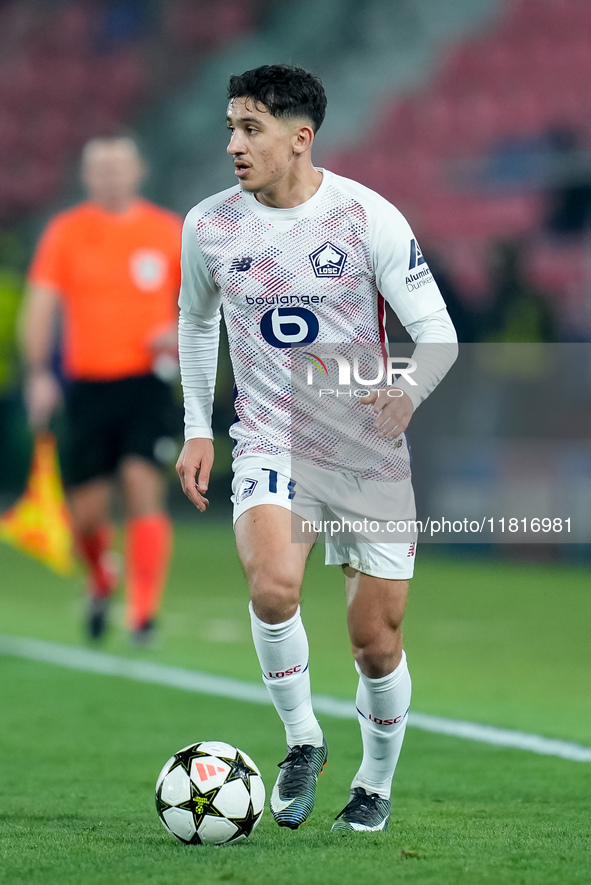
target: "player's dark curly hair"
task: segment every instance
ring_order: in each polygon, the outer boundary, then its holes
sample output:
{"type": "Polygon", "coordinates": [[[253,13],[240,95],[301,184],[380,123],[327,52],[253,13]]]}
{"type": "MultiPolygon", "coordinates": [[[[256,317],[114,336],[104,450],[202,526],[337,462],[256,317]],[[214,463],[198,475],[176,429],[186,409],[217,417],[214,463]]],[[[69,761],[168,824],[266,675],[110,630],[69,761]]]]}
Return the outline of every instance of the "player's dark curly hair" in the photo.
{"type": "Polygon", "coordinates": [[[315,132],[319,129],[324,119],[327,101],[322,83],[319,78],[301,68],[283,64],[261,66],[238,75],[231,75],[228,88],[228,99],[247,97],[265,106],[271,115],[278,118],[285,117],[305,117],[310,120],[315,132]]]}

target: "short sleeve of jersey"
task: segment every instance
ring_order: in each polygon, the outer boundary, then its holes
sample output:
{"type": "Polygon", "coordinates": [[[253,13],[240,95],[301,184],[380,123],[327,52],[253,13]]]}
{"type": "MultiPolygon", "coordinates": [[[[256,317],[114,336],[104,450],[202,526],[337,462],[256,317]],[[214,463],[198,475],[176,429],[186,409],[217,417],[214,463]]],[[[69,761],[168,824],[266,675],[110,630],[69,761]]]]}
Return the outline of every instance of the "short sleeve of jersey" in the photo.
{"type": "Polygon", "coordinates": [[[49,223],[38,244],[28,275],[29,282],[35,285],[44,286],[62,292],[66,286],[67,232],[65,228],[65,220],[59,216],[49,223]]]}
{"type": "Polygon", "coordinates": [[[410,226],[402,214],[386,200],[380,199],[368,208],[370,215],[371,256],[379,292],[393,309],[404,326],[421,319],[436,311],[445,308],[445,302],[423,256],[410,226]]]}
{"type": "Polygon", "coordinates": [[[192,209],[188,214],[183,225],[181,257],[181,284],[179,300],[179,306],[186,316],[198,321],[210,320],[218,312],[221,302],[221,292],[207,269],[199,243],[198,226],[202,215],[201,204],[192,209]]]}

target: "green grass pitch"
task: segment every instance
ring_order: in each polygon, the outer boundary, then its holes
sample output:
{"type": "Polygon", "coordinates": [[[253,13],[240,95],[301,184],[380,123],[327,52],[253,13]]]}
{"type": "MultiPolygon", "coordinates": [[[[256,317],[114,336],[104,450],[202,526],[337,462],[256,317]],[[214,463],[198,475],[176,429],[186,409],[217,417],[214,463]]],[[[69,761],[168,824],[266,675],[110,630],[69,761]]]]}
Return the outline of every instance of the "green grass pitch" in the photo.
{"type": "MultiPolygon", "coordinates": [[[[308,823],[295,833],[277,828],[267,811],[250,841],[225,849],[186,847],[169,836],[158,822],[153,803],[154,782],[160,768],[173,751],[195,740],[219,738],[238,745],[254,757],[270,792],[284,747],[282,729],[272,709],[0,656],[0,882],[10,885],[96,885],[213,883],[295,885],[373,882],[553,885],[591,882],[591,766],[409,729],[395,781],[393,813],[388,833],[358,837],[330,835],[330,822],[343,805],[360,753],[357,723],[324,717],[322,722],[329,744],[329,763],[320,781],[317,805],[308,823]]],[[[583,568],[490,562],[422,549],[413,583],[406,622],[406,646],[413,679],[413,709],[591,744],[588,626],[591,614],[588,573],[583,568]]],[[[177,527],[175,553],[158,646],[150,651],[131,648],[123,630],[116,624],[104,644],[105,651],[257,681],[261,678],[249,637],[245,587],[229,528],[205,520],[177,527]]],[[[0,550],[0,632],[80,644],[81,578],[62,580],[4,546],[0,550]]],[[[338,570],[324,568],[320,551],[313,553],[305,581],[303,611],[310,639],[313,691],[345,698],[353,695],[356,681],[344,625],[344,592],[338,570]]]]}

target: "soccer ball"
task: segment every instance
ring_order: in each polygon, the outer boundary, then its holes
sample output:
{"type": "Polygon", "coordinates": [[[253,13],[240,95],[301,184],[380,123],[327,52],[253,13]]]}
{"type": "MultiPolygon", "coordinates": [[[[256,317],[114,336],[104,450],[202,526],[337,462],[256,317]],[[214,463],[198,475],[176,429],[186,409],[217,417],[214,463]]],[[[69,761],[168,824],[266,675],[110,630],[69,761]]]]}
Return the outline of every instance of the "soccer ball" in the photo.
{"type": "Polygon", "coordinates": [[[248,755],[227,743],[218,741],[203,741],[184,748],[169,759],[161,771],[156,784],[156,806],[159,817],[166,829],[185,844],[223,844],[236,842],[249,836],[257,825],[262,815],[265,801],[265,789],[259,770],[248,755]]]}

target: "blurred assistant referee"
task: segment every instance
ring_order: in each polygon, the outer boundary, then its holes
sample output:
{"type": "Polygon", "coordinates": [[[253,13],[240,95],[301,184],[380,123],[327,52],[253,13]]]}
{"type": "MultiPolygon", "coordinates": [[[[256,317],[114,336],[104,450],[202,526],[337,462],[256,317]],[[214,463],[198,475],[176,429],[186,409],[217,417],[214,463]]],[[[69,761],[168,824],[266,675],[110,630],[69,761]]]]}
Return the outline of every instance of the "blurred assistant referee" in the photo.
{"type": "Polygon", "coordinates": [[[172,526],[164,507],[164,481],[157,456],[159,441],[174,434],[174,406],[169,385],[157,376],[158,366],[176,354],[177,301],[180,281],[180,218],[137,196],[146,168],[134,139],[118,136],[90,140],[82,152],[82,178],[90,199],[52,218],[40,241],[28,276],[29,286],[23,317],[23,341],[27,372],[25,397],[30,425],[36,430],[45,428],[62,399],[62,389],[51,367],[56,328],[61,319],[66,428],[63,468],[79,555],[89,570],[87,630],[91,638],[101,637],[107,625],[108,602],[119,579],[111,551],[114,532],[109,518],[113,479],[120,479],[125,506],[125,559],[128,627],[135,639],[143,642],[151,636],[170,557],[172,526]]]}

